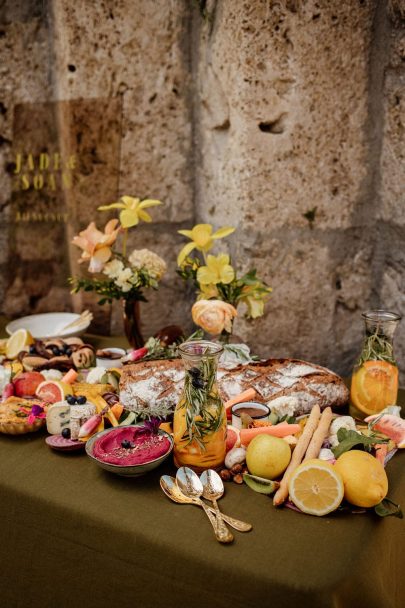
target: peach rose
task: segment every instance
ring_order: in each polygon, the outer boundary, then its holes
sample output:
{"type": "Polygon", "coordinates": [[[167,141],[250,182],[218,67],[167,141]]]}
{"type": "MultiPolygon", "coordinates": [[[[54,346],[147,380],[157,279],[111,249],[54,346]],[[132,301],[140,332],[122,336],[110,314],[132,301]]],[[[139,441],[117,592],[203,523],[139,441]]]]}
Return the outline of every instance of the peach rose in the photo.
{"type": "Polygon", "coordinates": [[[80,262],[90,262],[88,270],[91,272],[101,272],[105,264],[110,258],[112,254],[111,247],[114,244],[120,229],[117,228],[118,220],[113,218],[106,225],[103,232],[99,231],[94,222],[91,222],[86,229],[73,238],[72,243],[83,250],[81,257],[80,262]]]}
{"type": "Polygon", "coordinates": [[[232,326],[233,318],[237,316],[237,310],[230,304],[220,300],[199,300],[192,306],[192,316],[194,323],[202,328],[203,330],[212,335],[218,335],[225,329],[228,333],[232,333],[232,326]]]}

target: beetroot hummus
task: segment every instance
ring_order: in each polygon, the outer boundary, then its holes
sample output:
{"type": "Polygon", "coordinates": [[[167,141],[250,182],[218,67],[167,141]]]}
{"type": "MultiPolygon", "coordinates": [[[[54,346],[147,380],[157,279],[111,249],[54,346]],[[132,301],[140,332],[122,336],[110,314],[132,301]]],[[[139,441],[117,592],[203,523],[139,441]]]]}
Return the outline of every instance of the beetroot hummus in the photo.
{"type": "Polygon", "coordinates": [[[93,449],[93,455],[99,460],[112,464],[124,466],[133,465],[138,465],[146,463],[156,459],[165,454],[169,451],[171,444],[167,437],[163,435],[146,432],[142,432],[140,427],[136,429],[132,427],[124,427],[122,428],[116,428],[98,439],[94,444],[93,449]]]}

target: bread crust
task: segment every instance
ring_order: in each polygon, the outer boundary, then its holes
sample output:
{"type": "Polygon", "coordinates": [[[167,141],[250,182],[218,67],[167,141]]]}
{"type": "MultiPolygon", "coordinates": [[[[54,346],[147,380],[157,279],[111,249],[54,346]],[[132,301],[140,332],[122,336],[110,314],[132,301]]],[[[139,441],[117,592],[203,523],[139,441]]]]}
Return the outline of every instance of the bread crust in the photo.
{"type": "MultiPolygon", "coordinates": [[[[329,406],[337,410],[348,403],[349,392],[342,378],[327,368],[297,359],[283,358],[285,359],[273,359],[236,367],[232,370],[218,369],[218,385],[222,399],[226,401],[249,388],[254,388],[257,394],[257,401],[269,404],[280,397],[295,397],[298,401],[299,405],[295,414],[299,415],[309,412],[317,403],[322,409],[329,406]]],[[[120,399],[125,408],[138,412],[154,414],[158,413],[160,402],[168,410],[173,410],[180,396],[184,379],[183,362],[179,359],[138,362],[126,366],[123,371],[120,383],[120,399]]]]}

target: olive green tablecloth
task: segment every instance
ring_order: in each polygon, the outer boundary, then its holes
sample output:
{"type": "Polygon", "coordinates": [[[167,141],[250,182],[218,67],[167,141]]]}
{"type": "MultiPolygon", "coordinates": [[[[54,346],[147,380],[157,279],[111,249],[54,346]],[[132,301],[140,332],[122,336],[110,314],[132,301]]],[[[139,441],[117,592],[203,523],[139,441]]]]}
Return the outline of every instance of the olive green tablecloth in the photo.
{"type": "MultiPolygon", "coordinates": [[[[203,512],[198,507],[172,504],[159,488],[159,475],[174,472],[171,461],[141,479],[123,479],[101,470],[83,454],[68,454],[51,451],[45,443],[46,432],[19,437],[0,435],[0,608],[173,608],[183,606],[194,608],[293,608],[397,608],[405,606],[405,521],[394,518],[381,519],[372,514],[352,514],[336,513],[329,517],[319,518],[299,514],[286,508],[274,509],[270,498],[231,483],[226,485],[226,494],[219,504],[225,512],[250,522],[255,526],[249,534],[235,533],[235,543],[228,546],[218,545],[203,512]]],[[[390,483],[389,495],[394,501],[405,505],[405,454],[398,452],[386,468],[390,483]]]]}
{"type": "MultiPolygon", "coordinates": [[[[0,436],[0,605],[4,608],[71,608],[81,606],[88,608],[172,608],[180,606],[222,608],[290,607],[395,608],[405,605],[404,565],[405,551],[405,521],[394,518],[380,519],[372,514],[341,514],[320,518],[302,515],[288,509],[275,509],[268,497],[253,493],[247,486],[226,485],[226,495],[221,501],[222,510],[254,524],[252,533],[237,534],[233,546],[222,546],[217,543],[203,512],[196,507],[171,503],[160,491],[159,474],[174,472],[170,463],[143,478],[123,479],[101,470],[83,454],[63,454],[51,451],[44,442],[45,432],[21,437],[0,436]]],[[[394,501],[405,504],[405,455],[400,453],[387,465],[391,495],[394,501]]]]}

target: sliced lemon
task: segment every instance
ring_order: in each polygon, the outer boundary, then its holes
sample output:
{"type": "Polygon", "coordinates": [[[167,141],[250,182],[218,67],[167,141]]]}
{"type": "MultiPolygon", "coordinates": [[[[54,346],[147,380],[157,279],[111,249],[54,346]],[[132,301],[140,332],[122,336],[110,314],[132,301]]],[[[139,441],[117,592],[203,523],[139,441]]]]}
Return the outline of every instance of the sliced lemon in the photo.
{"type": "Polygon", "coordinates": [[[291,500],[299,509],[305,513],[318,516],[325,515],[335,510],[340,504],[344,495],[344,487],[342,477],[334,468],[332,464],[318,459],[311,459],[299,465],[292,475],[289,482],[289,492],[291,500]]]}
{"type": "Polygon", "coordinates": [[[11,335],[7,342],[6,349],[6,354],[7,358],[11,359],[15,359],[18,355],[25,347],[30,345],[34,343],[34,339],[28,330],[20,328],[11,335]]]}

